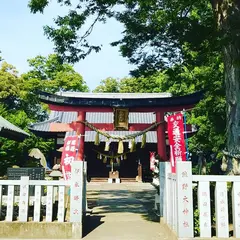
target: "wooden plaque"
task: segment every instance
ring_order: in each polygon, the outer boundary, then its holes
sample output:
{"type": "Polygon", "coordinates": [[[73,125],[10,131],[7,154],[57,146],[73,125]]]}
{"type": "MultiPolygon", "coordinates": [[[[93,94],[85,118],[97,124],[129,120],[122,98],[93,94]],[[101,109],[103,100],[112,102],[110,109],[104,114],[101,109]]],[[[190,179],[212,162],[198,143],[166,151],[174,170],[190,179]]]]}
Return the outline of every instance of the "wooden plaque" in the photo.
{"type": "Polygon", "coordinates": [[[114,109],[114,126],[115,130],[128,130],[128,117],[129,113],[128,109],[122,109],[116,108],[118,109],[114,109]]]}

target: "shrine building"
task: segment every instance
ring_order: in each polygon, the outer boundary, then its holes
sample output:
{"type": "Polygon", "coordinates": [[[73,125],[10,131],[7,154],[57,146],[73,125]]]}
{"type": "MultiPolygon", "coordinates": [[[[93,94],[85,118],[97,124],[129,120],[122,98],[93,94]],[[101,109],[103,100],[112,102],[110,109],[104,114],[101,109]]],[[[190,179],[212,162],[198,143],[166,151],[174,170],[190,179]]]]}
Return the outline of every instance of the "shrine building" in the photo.
{"type": "MultiPolygon", "coordinates": [[[[108,178],[109,172],[113,169],[118,171],[121,179],[135,179],[137,176],[144,181],[148,180],[150,176],[149,163],[150,152],[156,152],[162,161],[168,161],[169,156],[169,152],[165,118],[166,113],[176,112],[193,108],[203,97],[203,92],[197,92],[186,96],[174,97],[169,93],[96,93],[64,92],[53,94],[44,92],[40,92],[40,97],[41,101],[48,104],[51,111],[48,120],[38,123],[32,124],[29,128],[35,135],[45,138],[51,138],[55,139],[55,147],[50,157],[52,166],[60,161],[61,156],[61,152],[57,150],[63,146],[65,137],[80,134],[80,150],[78,154],[78,160],[86,160],[88,167],[88,176],[91,178],[108,178]],[[130,151],[131,144],[135,144],[135,151],[130,151]],[[96,145],[96,134],[99,134],[99,141],[96,145]],[[120,141],[122,145],[120,154],[119,147],[120,141]],[[143,147],[142,141],[146,142],[143,147]],[[105,148],[108,143],[108,149],[105,148]]],[[[186,125],[185,134],[186,138],[192,136],[196,130],[192,125],[186,125]]]]}

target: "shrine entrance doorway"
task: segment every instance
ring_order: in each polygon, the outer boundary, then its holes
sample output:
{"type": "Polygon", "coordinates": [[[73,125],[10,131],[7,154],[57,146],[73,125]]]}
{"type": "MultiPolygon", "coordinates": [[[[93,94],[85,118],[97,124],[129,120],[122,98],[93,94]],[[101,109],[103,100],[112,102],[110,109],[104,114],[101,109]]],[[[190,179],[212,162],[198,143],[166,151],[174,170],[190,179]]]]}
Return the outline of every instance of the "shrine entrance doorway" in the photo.
{"type": "MultiPolygon", "coordinates": [[[[88,177],[89,181],[92,180],[101,180],[101,178],[106,180],[109,176],[109,172],[111,171],[113,167],[113,171],[118,171],[120,179],[123,180],[133,181],[137,179],[141,180],[145,182],[151,181],[151,173],[149,167],[149,151],[157,152],[156,144],[146,144],[145,148],[141,148],[140,143],[135,152],[129,153],[127,155],[127,159],[121,160],[119,165],[115,160],[114,166],[111,166],[110,161],[103,163],[103,160],[98,158],[96,152],[93,150],[97,148],[93,143],[86,143],[85,146],[85,154],[88,167],[88,177]]],[[[113,147],[117,150],[118,144],[116,141],[115,143],[112,143],[113,147]]],[[[101,143],[98,147],[100,149],[104,149],[104,143],[101,143]]],[[[125,143],[125,149],[127,149],[127,143],[125,143]]]]}

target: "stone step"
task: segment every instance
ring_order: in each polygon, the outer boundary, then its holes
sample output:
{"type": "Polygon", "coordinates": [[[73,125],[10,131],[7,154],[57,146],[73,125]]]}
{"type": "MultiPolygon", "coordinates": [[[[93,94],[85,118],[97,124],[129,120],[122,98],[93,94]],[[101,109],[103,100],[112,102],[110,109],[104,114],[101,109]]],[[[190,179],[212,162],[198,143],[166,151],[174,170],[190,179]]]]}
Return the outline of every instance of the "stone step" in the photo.
{"type": "Polygon", "coordinates": [[[106,178],[101,178],[93,177],[95,178],[91,178],[90,182],[106,182],[109,180],[106,178]]]}
{"type": "MultiPolygon", "coordinates": [[[[91,182],[108,182],[108,178],[99,178],[95,177],[97,178],[93,177],[95,178],[91,178],[91,182]]],[[[121,182],[136,182],[136,179],[134,178],[120,178],[121,180],[121,182]]]]}

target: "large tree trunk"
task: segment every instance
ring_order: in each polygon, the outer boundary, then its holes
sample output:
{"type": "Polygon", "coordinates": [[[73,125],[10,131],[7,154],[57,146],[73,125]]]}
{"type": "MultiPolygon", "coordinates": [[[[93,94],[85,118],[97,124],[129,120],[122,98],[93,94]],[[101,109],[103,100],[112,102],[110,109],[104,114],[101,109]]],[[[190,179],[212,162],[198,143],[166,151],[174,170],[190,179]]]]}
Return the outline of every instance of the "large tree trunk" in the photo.
{"type": "Polygon", "coordinates": [[[225,74],[226,100],[227,107],[226,111],[227,115],[227,124],[226,128],[227,140],[227,156],[225,164],[227,174],[240,174],[240,167],[239,163],[240,159],[240,94],[240,0],[211,0],[212,6],[215,13],[216,18],[216,22],[221,38],[223,49],[223,54],[225,74]]]}
{"type": "MultiPolygon", "coordinates": [[[[227,124],[226,128],[227,138],[227,149],[228,153],[232,156],[240,154],[240,63],[240,50],[238,46],[234,45],[234,43],[229,43],[223,47],[223,51],[225,72],[226,101],[227,107],[226,111],[227,115],[227,124]]],[[[235,158],[228,156],[227,167],[227,174],[240,174],[240,170],[239,161],[235,158]]]]}

